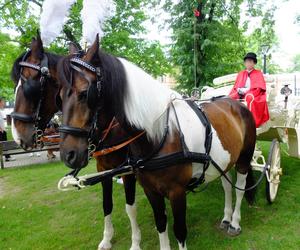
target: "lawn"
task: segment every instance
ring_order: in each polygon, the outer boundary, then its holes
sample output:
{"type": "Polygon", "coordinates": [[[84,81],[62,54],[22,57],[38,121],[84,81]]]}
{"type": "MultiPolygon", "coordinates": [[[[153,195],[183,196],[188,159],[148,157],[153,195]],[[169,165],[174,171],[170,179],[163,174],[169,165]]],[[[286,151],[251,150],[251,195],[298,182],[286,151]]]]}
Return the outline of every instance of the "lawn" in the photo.
{"type": "MultiPolygon", "coordinates": [[[[57,181],[69,170],[61,163],[49,163],[49,164],[10,169],[0,170],[0,249],[96,249],[99,242],[102,237],[103,222],[101,189],[99,185],[78,191],[61,192],[56,189],[57,181]]],[[[284,172],[277,199],[273,205],[268,205],[265,198],[265,183],[260,184],[256,205],[250,208],[244,200],[242,207],[242,233],[239,237],[233,238],[227,236],[217,228],[223,214],[224,197],[220,181],[216,181],[210,184],[204,192],[188,195],[188,209],[187,213],[188,235],[188,249],[192,250],[205,249],[232,249],[240,250],[253,249],[257,250],[292,249],[300,249],[300,160],[288,157],[283,154],[282,165],[284,172]]],[[[122,185],[114,184],[114,207],[113,220],[115,227],[115,235],[113,239],[113,249],[118,250],[129,249],[131,240],[129,223],[125,210],[125,202],[122,185]]],[[[142,249],[147,250],[159,249],[158,244],[158,239],[151,209],[142,189],[138,187],[137,197],[138,219],[142,234],[142,249]]],[[[168,207],[169,221],[169,233],[171,241],[172,249],[177,249],[177,244],[172,232],[172,224],[169,205],[168,207]]],[[[84,172],[93,172],[95,168],[94,160],[84,172]]],[[[268,146],[264,144],[264,152],[268,146]]]]}

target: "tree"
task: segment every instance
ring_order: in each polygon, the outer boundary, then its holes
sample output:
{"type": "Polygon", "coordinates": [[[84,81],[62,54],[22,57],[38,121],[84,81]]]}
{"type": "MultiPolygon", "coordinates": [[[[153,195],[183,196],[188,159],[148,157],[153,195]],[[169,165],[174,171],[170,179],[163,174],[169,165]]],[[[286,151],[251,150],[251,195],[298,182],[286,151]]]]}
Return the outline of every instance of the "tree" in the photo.
{"type": "Polygon", "coordinates": [[[258,67],[263,69],[262,46],[264,45],[268,45],[270,49],[267,58],[268,62],[267,67],[267,72],[272,74],[273,73],[277,73],[281,70],[278,64],[272,61],[272,52],[278,48],[278,40],[276,36],[274,28],[275,24],[274,14],[277,8],[277,7],[273,5],[268,8],[263,12],[263,6],[258,5],[256,9],[251,12],[250,11],[251,17],[261,17],[261,25],[259,25],[254,29],[250,35],[246,36],[246,46],[249,51],[254,51],[261,55],[261,60],[258,60],[258,67]]]}
{"type": "Polygon", "coordinates": [[[292,73],[295,72],[300,72],[300,54],[297,54],[293,59],[293,65],[288,71],[292,73]]]}
{"type": "Polygon", "coordinates": [[[274,18],[273,13],[275,8],[272,5],[268,10],[262,11],[262,5],[255,0],[234,0],[230,1],[218,0],[198,0],[196,4],[194,1],[181,1],[175,4],[171,1],[166,1],[164,8],[171,14],[171,18],[167,21],[173,31],[173,43],[171,49],[172,61],[179,69],[178,79],[181,89],[191,89],[195,83],[197,87],[211,84],[213,79],[219,76],[237,71],[243,67],[242,63],[242,59],[246,52],[251,49],[258,53],[258,48],[262,42],[273,45],[275,40],[274,25],[274,18]],[[247,4],[247,12],[250,17],[264,16],[261,22],[261,29],[256,29],[251,37],[251,43],[247,42],[248,37],[244,33],[249,30],[248,25],[249,18],[242,22],[241,19],[242,14],[241,9],[242,4],[247,4]],[[257,47],[252,47],[254,40],[257,47]],[[255,41],[259,38],[262,41],[255,41]],[[195,71],[195,62],[196,64],[196,73],[195,71]],[[196,74],[196,82],[194,81],[196,74]]]}
{"type": "MultiPolygon", "coordinates": [[[[170,64],[159,42],[141,39],[142,35],[145,34],[146,30],[143,23],[150,18],[146,13],[147,8],[153,4],[145,0],[116,0],[117,8],[117,14],[107,23],[105,36],[101,42],[101,46],[104,50],[117,56],[125,57],[140,66],[149,73],[156,77],[170,72],[171,68],[170,64]]],[[[0,0],[0,27],[4,27],[8,30],[13,30],[17,32],[17,36],[13,37],[6,36],[5,44],[10,47],[12,40],[22,50],[28,48],[32,37],[36,36],[36,31],[39,27],[39,19],[43,0],[31,0],[27,1],[21,0],[0,0]]],[[[81,23],[80,12],[82,8],[82,0],[79,0],[72,6],[69,18],[67,20],[62,33],[50,47],[49,50],[58,53],[63,54],[67,54],[67,44],[71,41],[77,43],[81,40],[81,23]]],[[[9,68],[12,65],[10,61],[5,63],[8,67],[3,69],[1,64],[0,71],[7,76],[9,75],[9,68]]],[[[16,58],[15,53],[11,57],[16,58]]]]}
{"type": "Polygon", "coordinates": [[[10,78],[10,74],[11,66],[21,51],[20,48],[11,42],[9,36],[4,34],[0,33],[0,96],[5,98],[9,100],[12,99],[13,93],[13,84],[10,78]]]}

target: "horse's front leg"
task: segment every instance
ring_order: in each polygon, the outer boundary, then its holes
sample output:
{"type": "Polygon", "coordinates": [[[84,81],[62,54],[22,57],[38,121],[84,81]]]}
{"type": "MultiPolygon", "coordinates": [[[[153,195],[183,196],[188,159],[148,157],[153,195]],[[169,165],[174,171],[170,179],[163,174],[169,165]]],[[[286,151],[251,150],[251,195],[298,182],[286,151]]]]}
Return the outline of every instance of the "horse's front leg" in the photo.
{"type": "Polygon", "coordinates": [[[173,227],[174,233],[178,242],[179,248],[179,250],[185,250],[187,249],[186,242],[187,233],[186,218],[186,193],[184,188],[183,187],[179,187],[174,189],[170,192],[170,193],[169,197],[172,209],[174,221],[173,227]]]}
{"type": "MultiPolygon", "coordinates": [[[[232,220],[230,225],[228,229],[228,234],[232,236],[236,236],[240,234],[241,230],[240,224],[241,216],[241,205],[243,197],[245,192],[240,190],[236,189],[236,199],[235,208],[232,216],[232,220]]],[[[247,172],[246,174],[242,174],[238,172],[237,173],[237,177],[236,186],[241,189],[245,189],[246,185],[247,172]]]]}
{"type": "MultiPolygon", "coordinates": [[[[225,201],[224,216],[221,222],[220,227],[222,230],[226,230],[227,231],[231,223],[233,210],[232,207],[232,187],[230,183],[222,176],[221,178],[224,191],[225,195],[225,201]]],[[[227,178],[231,181],[232,179],[230,173],[226,173],[227,178]]]]}
{"type": "Polygon", "coordinates": [[[103,238],[99,245],[98,246],[98,250],[108,250],[112,248],[111,240],[113,236],[114,232],[113,226],[112,224],[111,215],[113,207],[112,194],[112,178],[108,178],[108,179],[102,182],[103,197],[103,201],[104,221],[104,227],[103,238]]]}
{"type": "Polygon", "coordinates": [[[136,217],[137,217],[137,211],[135,202],[136,184],[136,179],[135,175],[126,175],[128,176],[123,176],[123,180],[124,184],[126,199],[126,211],[128,216],[130,220],[132,232],[132,244],[130,250],[140,250],[141,233],[138,225],[136,217]]]}
{"type": "Polygon", "coordinates": [[[167,225],[167,218],[165,208],[165,201],[163,196],[154,192],[144,188],[145,193],[152,207],[154,214],[155,221],[157,230],[159,234],[160,246],[160,250],[171,250],[170,245],[168,234],[167,225]]]}

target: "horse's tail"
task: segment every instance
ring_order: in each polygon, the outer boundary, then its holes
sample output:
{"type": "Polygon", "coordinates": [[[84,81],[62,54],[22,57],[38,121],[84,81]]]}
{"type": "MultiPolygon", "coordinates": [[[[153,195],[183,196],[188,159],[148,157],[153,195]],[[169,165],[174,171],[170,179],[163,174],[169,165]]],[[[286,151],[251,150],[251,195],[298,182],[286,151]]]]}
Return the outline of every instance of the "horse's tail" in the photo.
{"type": "MultiPolygon", "coordinates": [[[[255,201],[256,187],[250,190],[245,191],[245,197],[247,201],[250,205],[253,205],[255,201]]],[[[255,183],[255,181],[252,168],[250,167],[248,171],[248,174],[246,180],[246,189],[254,185],[255,183]]]]}

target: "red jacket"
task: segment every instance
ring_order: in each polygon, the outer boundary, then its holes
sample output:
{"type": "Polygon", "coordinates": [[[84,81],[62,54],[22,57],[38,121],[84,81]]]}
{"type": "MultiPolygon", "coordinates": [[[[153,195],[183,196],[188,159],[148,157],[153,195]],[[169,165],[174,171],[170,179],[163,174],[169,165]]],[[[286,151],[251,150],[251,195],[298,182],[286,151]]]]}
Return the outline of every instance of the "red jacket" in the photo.
{"type": "MultiPolygon", "coordinates": [[[[250,84],[251,82],[250,88],[242,98],[246,98],[247,105],[252,113],[257,127],[258,127],[264,123],[269,120],[269,115],[268,108],[266,100],[266,84],[262,72],[259,70],[254,69],[254,70],[250,72],[250,84]]],[[[233,88],[230,93],[229,96],[234,99],[240,99],[240,95],[238,93],[238,88],[241,88],[245,87],[246,82],[248,75],[247,70],[242,70],[238,75],[233,88]]]]}

